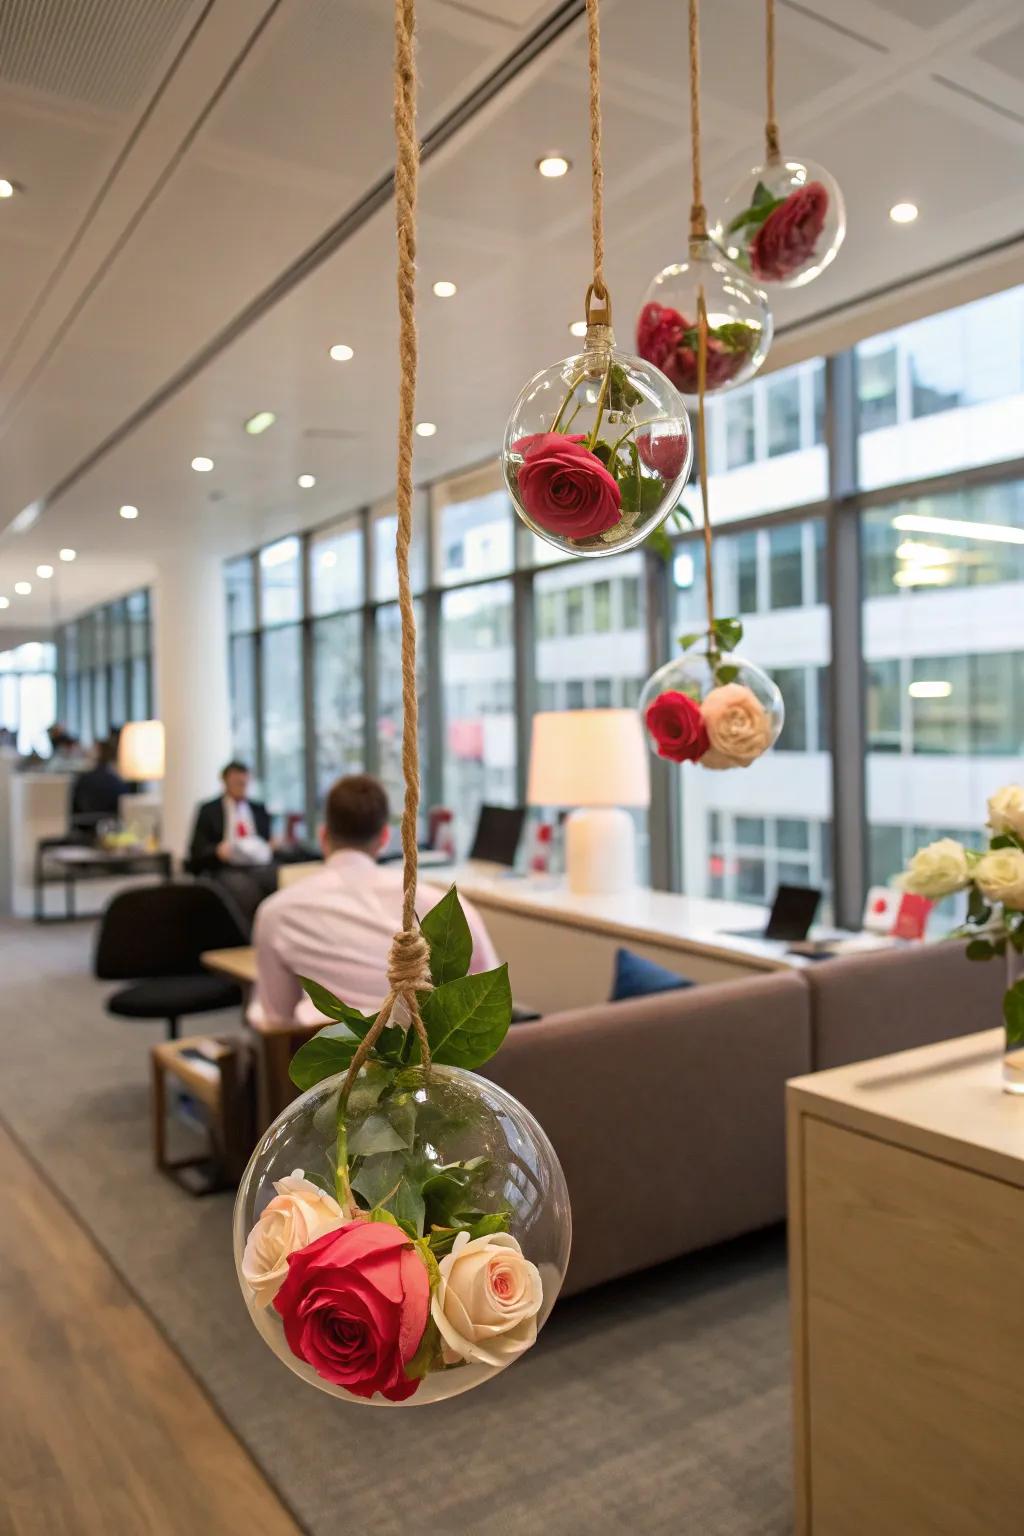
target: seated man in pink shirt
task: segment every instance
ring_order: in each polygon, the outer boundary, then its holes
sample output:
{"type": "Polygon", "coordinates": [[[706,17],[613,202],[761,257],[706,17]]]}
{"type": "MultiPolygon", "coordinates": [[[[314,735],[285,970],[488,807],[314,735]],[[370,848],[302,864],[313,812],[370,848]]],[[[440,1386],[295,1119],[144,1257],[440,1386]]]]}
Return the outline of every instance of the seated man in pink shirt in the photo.
{"type": "MultiPolygon", "coordinates": [[[[347,1003],[364,1012],[376,1011],[387,992],[387,962],[393,936],[401,929],[402,865],[376,862],[389,841],[389,803],[383,785],[369,774],[340,777],[328,793],[320,839],[326,862],[323,868],[268,897],[257,910],[253,936],[258,961],[258,979],[249,1011],[251,1019],[317,1024],[323,1018],[301,989],[299,975],[315,980],[347,1003]]],[[[474,942],[470,971],[488,970],[500,963],[480,915],[466,902],[462,903],[474,942]]],[[[420,917],[444,896],[441,887],[419,885],[416,910],[420,917]]]]}

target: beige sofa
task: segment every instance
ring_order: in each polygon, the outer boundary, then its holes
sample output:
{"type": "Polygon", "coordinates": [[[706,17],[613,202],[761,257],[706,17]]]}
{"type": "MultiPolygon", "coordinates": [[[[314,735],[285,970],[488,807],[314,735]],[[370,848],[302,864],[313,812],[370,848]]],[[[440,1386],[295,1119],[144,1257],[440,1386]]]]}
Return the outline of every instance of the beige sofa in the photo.
{"type": "Polygon", "coordinates": [[[563,1164],[573,1208],[574,1238],[566,1291],[573,1292],[781,1220],[785,1214],[784,1086],[788,1078],[817,1069],[856,1061],[994,1026],[999,1019],[1004,978],[999,964],[971,964],[957,944],[938,944],[819,962],[811,967],[555,1014],[513,1027],[499,1053],[483,1070],[531,1109],[545,1127],[563,1164]]]}

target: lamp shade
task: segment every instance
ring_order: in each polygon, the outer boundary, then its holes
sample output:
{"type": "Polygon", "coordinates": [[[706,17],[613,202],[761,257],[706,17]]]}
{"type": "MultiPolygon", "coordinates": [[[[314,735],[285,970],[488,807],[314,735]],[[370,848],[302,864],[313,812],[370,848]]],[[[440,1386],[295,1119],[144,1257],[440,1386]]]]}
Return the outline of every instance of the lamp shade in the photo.
{"type": "Polygon", "coordinates": [[[138,782],[163,780],[165,772],[165,735],[163,723],[158,720],[128,722],[121,728],[118,752],[118,769],[121,776],[129,782],[138,782]]]}
{"type": "Polygon", "coordinates": [[[527,802],[534,806],[567,807],[647,807],[650,797],[647,756],[638,715],[630,709],[597,709],[537,713],[533,721],[527,802]]]}

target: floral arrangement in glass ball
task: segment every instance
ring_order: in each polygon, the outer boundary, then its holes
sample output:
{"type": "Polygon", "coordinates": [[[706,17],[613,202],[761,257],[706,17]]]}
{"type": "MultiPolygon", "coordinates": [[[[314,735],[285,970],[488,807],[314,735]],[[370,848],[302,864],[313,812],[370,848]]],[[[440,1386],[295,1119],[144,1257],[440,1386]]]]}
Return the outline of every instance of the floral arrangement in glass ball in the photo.
{"type": "Polygon", "coordinates": [[[522,390],[506,427],[502,455],[503,474],[518,515],[534,533],[558,549],[581,556],[604,556],[633,548],[660,526],[677,505],[692,463],[693,449],[688,413],[677,391],[656,367],[615,348],[610,324],[590,324],[583,352],[538,373],[522,390]]]}
{"type": "Polygon", "coordinates": [[[656,755],[676,763],[695,762],[708,769],[719,770],[748,767],[777,741],[784,723],[784,705],[778,686],[759,666],[733,653],[742,638],[742,627],[737,619],[714,620],[706,632],[681,637],[684,655],[669,662],[653,674],[642,691],[639,708],[648,744],[656,755]],[[703,639],[704,651],[694,650],[703,639]]]}
{"type": "Polygon", "coordinates": [[[530,1113],[502,1089],[472,1072],[497,1050],[510,1024],[512,1001],[506,966],[470,976],[471,936],[454,887],[420,922],[430,948],[432,990],[416,993],[432,1059],[424,1063],[415,1031],[391,1023],[381,1031],[353,1082],[347,1071],[377,1016],[361,1014],[309,980],[302,983],[319,1010],[333,1021],[298,1050],[289,1069],[302,1093],[265,1132],[242,1179],[234,1212],[234,1249],[239,1282],[254,1324],[278,1357],[307,1382],[348,1402],[412,1406],[455,1396],[492,1378],[532,1346],[559,1293],[569,1258],[571,1218],[564,1177],[550,1141],[530,1113]]]}
{"type": "Polygon", "coordinates": [[[776,158],[750,171],[727,198],[711,236],[728,258],[759,283],[796,287],[810,283],[833,261],[844,239],[846,226],[844,201],[838,184],[826,170],[810,161],[776,158]]]}
{"type": "Polygon", "coordinates": [[[636,341],[638,355],[662,371],[683,396],[693,400],[698,394],[698,305],[702,292],[707,312],[707,360],[705,394],[717,394],[746,382],[758,371],[768,353],[773,333],[772,315],[764,294],[707,239],[692,240],[687,260],[664,268],[650,283],[637,320],[636,341]]]}

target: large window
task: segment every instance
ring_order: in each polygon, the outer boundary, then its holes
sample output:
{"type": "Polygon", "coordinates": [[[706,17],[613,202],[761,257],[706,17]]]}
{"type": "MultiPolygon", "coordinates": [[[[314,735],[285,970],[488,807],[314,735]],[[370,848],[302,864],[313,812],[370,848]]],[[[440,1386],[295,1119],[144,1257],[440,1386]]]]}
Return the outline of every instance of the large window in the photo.
{"type": "MultiPolygon", "coordinates": [[[[1019,461],[1024,403],[1024,292],[1021,288],[865,341],[849,354],[777,370],[708,405],[717,613],[743,619],[742,652],[773,675],[785,702],[786,723],[775,749],[746,770],[722,773],[663,765],[652,774],[652,809],[638,818],[652,878],[694,894],[768,902],[779,883],[812,884],[833,896],[837,921],[858,922],[867,875],[885,882],[927,836],[978,837],[987,793],[1024,772],[1024,492],[1019,461]],[[861,479],[830,500],[828,443],[836,442],[861,479]],[[832,761],[831,711],[846,732],[863,704],[864,744],[832,761]],[[833,629],[830,582],[840,597],[862,596],[861,646],[848,612],[833,629]],[[860,808],[865,791],[866,813],[832,820],[833,793],[860,808]],[[841,412],[853,384],[857,408],[841,412]]],[[[412,562],[417,608],[423,804],[450,806],[464,852],[482,802],[521,803],[526,790],[530,711],[635,706],[646,677],[676,651],[675,636],[703,627],[706,600],[701,530],[672,530],[668,557],[642,550],[598,560],[570,560],[517,524],[493,462],[416,492],[412,562]]],[[[382,775],[398,812],[402,791],[400,666],[393,505],[385,502],[311,533],[284,539],[227,566],[234,741],[263,769],[274,808],[308,811],[337,772],[365,767],[382,775]]],[[[124,698],[124,612],[68,628],[67,706],[89,723],[124,698]]],[[[700,498],[691,482],[683,501],[696,514],[700,498]]]]}
{"type": "Polygon", "coordinates": [[[46,733],[56,716],[56,648],[50,642],[27,642],[0,653],[0,730],[22,755],[49,756],[50,746],[46,733]]]}
{"type": "Polygon", "coordinates": [[[55,715],[70,733],[88,745],[106,737],[110,731],[128,721],[149,718],[153,707],[149,591],[140,589],[110,604],[89,611],[56,631],[57,678],[55,715]]]}

